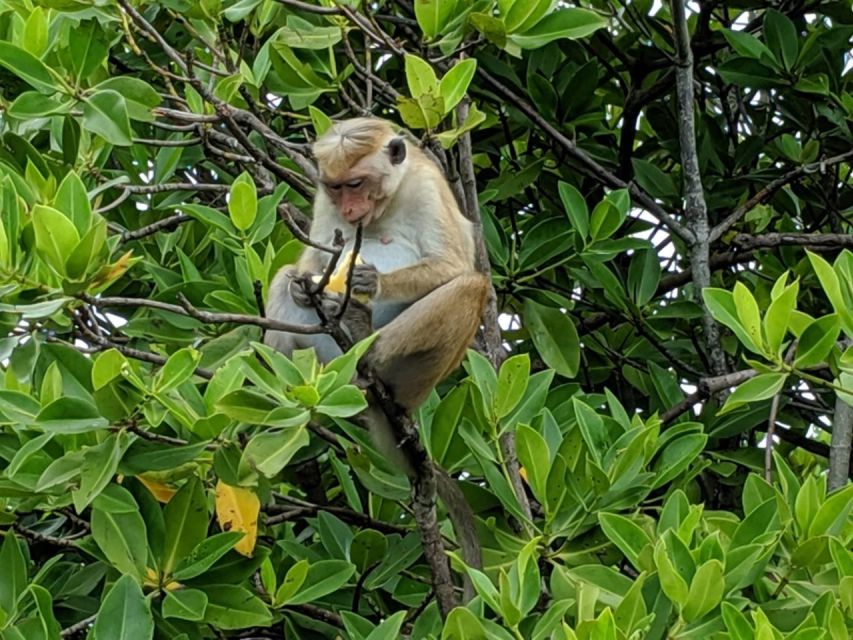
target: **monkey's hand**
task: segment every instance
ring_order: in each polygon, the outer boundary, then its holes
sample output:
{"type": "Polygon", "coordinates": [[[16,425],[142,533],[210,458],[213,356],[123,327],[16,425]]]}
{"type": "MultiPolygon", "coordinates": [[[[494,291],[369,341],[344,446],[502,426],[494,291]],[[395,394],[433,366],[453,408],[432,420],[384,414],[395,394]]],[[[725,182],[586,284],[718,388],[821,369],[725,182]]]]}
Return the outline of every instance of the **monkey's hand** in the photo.
{"type": "Polygon", "coordinates": [[[307,273],[295,276],[291,279],[290,286],[290,291],[291,297],[296,304],[301,307],[312,307],[312,298],[310,293],[313,287],[312,274],[307,273]]]}
{"type": "Polygon", "coordinates": [[[356,295],[366,295],[371,299],[377,297],[380,292],[380,274],[373,264],[356,264],[353,269],[351,287],[352,285],[352,293],[356,295]]]}

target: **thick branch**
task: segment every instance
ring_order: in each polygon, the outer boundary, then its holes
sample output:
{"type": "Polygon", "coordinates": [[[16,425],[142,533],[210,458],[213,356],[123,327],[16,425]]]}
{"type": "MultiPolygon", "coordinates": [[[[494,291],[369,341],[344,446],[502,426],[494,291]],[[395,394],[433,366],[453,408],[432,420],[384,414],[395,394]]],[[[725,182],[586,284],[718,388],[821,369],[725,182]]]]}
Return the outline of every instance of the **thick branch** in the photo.
{"type": "Polygon", "coordinates": [[[853,441],[853,407],[840,397],[836,397],[829,456],[828,487],[830,491],[843,487],[846,483],[849,474],[851,459],[851,445],[853,441]]]}
{"type": "Polygon", "coordinates": [[[721,344],[719,327],[703,303],[702,290],[710,286],[711,277],[710,260],[710,240],[707,210],[697,153],[693,98],[694,87],[693,74],[693,60],[683,0],[672,0],[673,27],[676,50],[676,89],[679,116],[678,120],[680,155],[684,184],[685,213],[693,240],[690,244],[691,269],[696,302],[703,306],[703,329],[706,348],[714,375],[722,375],[726,370],[726,358],[721,344]]]}
{"type": "Polygon", "coordinates": [[[661,421],[664,425],[668,424],[695,405],[708,399],[719,392],[738,385],[753,377],[758,373],[754,370],[750,369],[709,378],[704,378],[699,381],[697,391],[691,394],[681,402],[669,409],[661,415],[661,421]]]}
{"type": "Polygon", "coordinates": [[[819,247],[836,248],[840,249],[847,248],[853,249],[853,234],[817,233],[769,233],[757,235],[739,233],[732,239],[732,243],[743,250],[750,250],[762,248],[771,248],[785,245],[790,246],[819,247]]]}

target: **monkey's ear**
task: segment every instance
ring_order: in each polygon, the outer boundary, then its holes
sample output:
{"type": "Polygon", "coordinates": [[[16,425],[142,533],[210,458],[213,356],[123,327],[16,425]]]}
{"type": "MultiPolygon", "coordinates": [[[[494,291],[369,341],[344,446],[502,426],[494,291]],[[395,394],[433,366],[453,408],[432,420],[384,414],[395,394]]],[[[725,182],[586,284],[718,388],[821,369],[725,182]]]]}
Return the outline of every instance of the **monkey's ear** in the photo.
{"type": "Polygon", "coordinates": [[[392,165],[396,165],[400,164],[405,160],[407,152],[405,141],[402,137],[396,137],[389,141],[388,145],[389,157],[392,165]]]}

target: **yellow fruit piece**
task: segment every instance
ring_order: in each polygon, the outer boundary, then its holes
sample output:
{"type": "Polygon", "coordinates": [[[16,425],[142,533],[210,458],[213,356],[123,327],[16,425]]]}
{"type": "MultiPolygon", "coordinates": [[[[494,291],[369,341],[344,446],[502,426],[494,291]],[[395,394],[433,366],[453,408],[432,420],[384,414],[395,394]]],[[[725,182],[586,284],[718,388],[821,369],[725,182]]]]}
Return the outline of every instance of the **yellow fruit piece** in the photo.
{"type": "MultiPolygon", "coordinates": [[[[340,261],[336,270],[330,278],[325,288],[326,291],[343,295],[346,291],[347,278],[353,258],[353,251],[349,251],[340,261]]],[[[368,296],[362,295],[352,296],[365,304],[368,300],[368,296]]],[[[359,254],[356,259],[355,264],[363,264],[364,262],[359,254]]],[[[318,275],[313,277],[314,282],[319,282],[323,276],[318,275]]]]}
{"type": "Polygon", "coordinates": [[[143,475],[136,475],[137,479],[145,486],[158,502],[164,503],[168,503],[171,498],[175,495],[176,489],[158,481],[147,478],[143,475]]]}
{"type": "Polygon", "coordinates": [[[260,502],[256,494],[248,489],[228,485],[219,480],[216,486],[215,501],[217,520],[222,531],[239,531],[245,533],[244,537],[239,540],[234,548],[238,553],[251,558],[256,543],[257,535],[258,517],[260,509],[260,502]]]}

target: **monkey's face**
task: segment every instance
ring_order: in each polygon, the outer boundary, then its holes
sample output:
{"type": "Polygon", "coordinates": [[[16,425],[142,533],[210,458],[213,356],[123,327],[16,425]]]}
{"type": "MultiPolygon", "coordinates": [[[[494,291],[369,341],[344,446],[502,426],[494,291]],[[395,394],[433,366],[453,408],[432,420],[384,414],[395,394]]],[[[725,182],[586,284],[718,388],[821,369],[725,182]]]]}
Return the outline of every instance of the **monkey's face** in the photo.
{"type": "Polygon", "coordinates": [[[349,176],[344,180],[326,181],[324,185],[326,192],[343,219],[352,224],[361,222],[367,225],[375,216],[375,211],[377,207],[377,201],[376,194],[382,190],[377,188],[376,180],[368,176],[354,176],[349,176]]]}
{"type": "Polygon", "coordinates": [[[385,142],[379,143],[378,148],[371,149],[359,157],[352,160],[348,158],[324,157],[320,164],[323,188],[341,217],[347,222],[354,225],[360,223],[366,226],[381,217],[398,188],[406,169],[406,150],[405,141],[399,137],[394,137],[385,142]]]}

